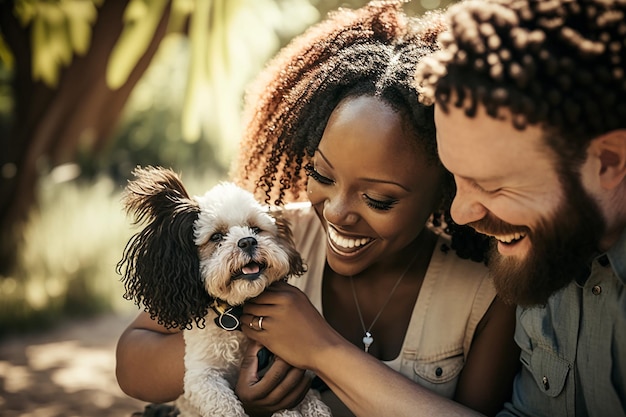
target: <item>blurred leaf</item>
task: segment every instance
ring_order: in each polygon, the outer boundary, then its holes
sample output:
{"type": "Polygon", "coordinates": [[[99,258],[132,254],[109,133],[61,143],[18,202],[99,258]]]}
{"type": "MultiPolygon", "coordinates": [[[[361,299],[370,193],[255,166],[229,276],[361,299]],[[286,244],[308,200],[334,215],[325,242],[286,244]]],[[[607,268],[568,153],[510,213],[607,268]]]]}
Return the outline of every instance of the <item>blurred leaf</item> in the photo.
{"type": "Polygon", "coordinates": [[[34,80],[41,80],[50,86],[57,86],[59,70],[60,63],[56,61],[53,53],[53,49],[49,46],[50,40],[49,25],[46,19],[44,8],[40,8],[39,13],[34,17],[31,25],[32,35],[31,40],[32,62],[32,76],[34,80]]]}
{"type": "Polygon", "coordinates": [[[186,92],[183,104],[182,123],[182,134],[184,139],[190,142],[196,141],[200,136],[200,125],[198,121],[202,105],[201,100],[206,94],[206,73],[203,67],[211,40],[209,39],[210,17],[215,8],[215,3],[220,3],[222,0],[205,0],[196,2],[190,18],[190,23],[189,36],[191,45],[189,70],[186,92]]]}
{"type": "Polygon", "coordinates": [[[288,40],[319,19],[319,12],[306,0],[214,0],[210,1],[196,0],[190,27],[191,58],[183,115],[183,138],[193,142],[199,137],[203,129],[211,136],[224,137],[222,151],[227,154],[233,153],[239,134],[241,99],[246,86],[250,80],[279,48],[284,40],[288,40]]]}
{"type": "Polygon", "coordinates": [[[5,67],[10,69],[13,67],[14,59],[12,52],[4,39],[0,33],[0,62],[2,62],[5,67]]]}
{"type": "Polygon", "coordinates": [[[37,13],[36,9],[37,7],[38,0],[16,0],[14,7],[14,12],[16,16],[22,25],[23,26],[27,26],[37,13]]]}
{"type": "Polygon", "coordinates": [[[118,41],[113,50],[107,66],[106,76],[107,84],[111,89],[117,89],[123,85],[141,57],[145,52],[152,39],[169,0],[131,0],[127,6],[124,15],[124,27],[118,41]]]}
{"type": "Polygon", "coordinates": [[[97,7],[103,0],[59,0],[55,1],[33,0],[16,0],[14,8],[14,12],[20,22],[25,27],[31,25],[31,32],[32,76],[34,80],[40,80],[52,87],[57,86],[61,68],[70,65],[74,53],[83,55],[88,49],[91,36],[91,28],[97,16],[97,7]]]}
{"type": "Polygon", "coordinates": [[[43,21],[47,25],[48,39],[48,52],[52,57],[52,58],[60,63],[59,67],[63,66],[67,66],[71,63],[73,52],[69,34],[69,27],[68,22],[62,10],[57,8],[50,8],[49,15],[51,17],[43,21]]]}
{"type": "Polygon", "coordinates": [[[189,17],[193,12],[195,8],[195,0],[172,0],[172,4],[170,14],[170,20],[169,18],[167,33],[181,33],[185,32],[186,25],[189,17]]]}
{"type": "Polygon", "coordinates": [[[84,55],[87,51],[91,42],[91,37],[92,33],[91,28],[97,17],[97,11],[93,3],[84,1],[80,2],[72,2],[64,1],[65,6],[64,8],[68,22],[68,27],[70,42],[75,53],[79,55],[84,55]]]}

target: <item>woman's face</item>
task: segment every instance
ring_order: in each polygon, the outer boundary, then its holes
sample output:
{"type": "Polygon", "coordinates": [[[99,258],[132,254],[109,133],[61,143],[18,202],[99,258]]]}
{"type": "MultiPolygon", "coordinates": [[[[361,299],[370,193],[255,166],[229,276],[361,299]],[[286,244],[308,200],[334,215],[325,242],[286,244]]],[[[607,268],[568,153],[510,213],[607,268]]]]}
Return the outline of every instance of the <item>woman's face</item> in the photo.
{"type": "Polygon", "coordinates": [[[327,232],[327,260],[333,270],[342,275],[354,275],[379,262],[396,262],[399,251],[413,241],[422,230],[429,216],[436,207],[440,199],[444,170],[427,161],[413,141],[417,140],[403,124],[401,116],[388,105],[377,98],[364,96],[343,100],[332,113],[311,164],[308,183],[308,196],[327,232]]]}

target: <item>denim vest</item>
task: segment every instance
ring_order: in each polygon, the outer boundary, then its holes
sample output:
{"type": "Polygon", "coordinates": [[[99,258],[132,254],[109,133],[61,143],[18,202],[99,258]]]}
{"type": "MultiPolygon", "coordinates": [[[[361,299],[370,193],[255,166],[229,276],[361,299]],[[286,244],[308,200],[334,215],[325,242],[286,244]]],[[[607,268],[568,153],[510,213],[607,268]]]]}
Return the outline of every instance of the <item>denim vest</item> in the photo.
{"type": "Polygon", "coordinates": [[[589,276],[584,284],[572,283],[551,297],[545,307],[518,308],[515,339],[521,349],[522,368],[515,380],[512,400],[497,417],[519,416],[548,417],[626,417],[626,229],[619,240],[608,252],[597,257],[592,263],[589,276]]]}

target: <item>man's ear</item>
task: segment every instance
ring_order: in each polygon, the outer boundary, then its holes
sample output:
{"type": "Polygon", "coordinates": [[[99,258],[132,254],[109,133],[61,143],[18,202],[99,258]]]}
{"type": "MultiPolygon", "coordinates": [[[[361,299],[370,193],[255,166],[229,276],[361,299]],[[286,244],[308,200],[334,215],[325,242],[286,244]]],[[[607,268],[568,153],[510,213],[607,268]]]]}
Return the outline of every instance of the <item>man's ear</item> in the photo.
{"type": "Polygon", "coordinates": [[[619,186],[626,178],[626,128],[609,132],[594,139],[589,148],[592,155],[598,158],[600,168],[598,173],[601,186],[605,189],[609,190],[619,186]]]}

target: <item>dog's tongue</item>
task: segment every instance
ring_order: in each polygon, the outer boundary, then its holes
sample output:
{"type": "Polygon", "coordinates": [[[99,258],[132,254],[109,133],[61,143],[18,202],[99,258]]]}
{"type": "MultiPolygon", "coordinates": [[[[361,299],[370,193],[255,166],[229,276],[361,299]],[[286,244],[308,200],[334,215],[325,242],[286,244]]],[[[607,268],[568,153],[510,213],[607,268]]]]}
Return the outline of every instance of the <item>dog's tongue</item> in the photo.
{"type": "Polygon", "coordinates": [[[242,272],[245,274],[253,274],[258,273],[260,269],[258,264],[253,262],[248,264],[242,268],[242,272]]]}

